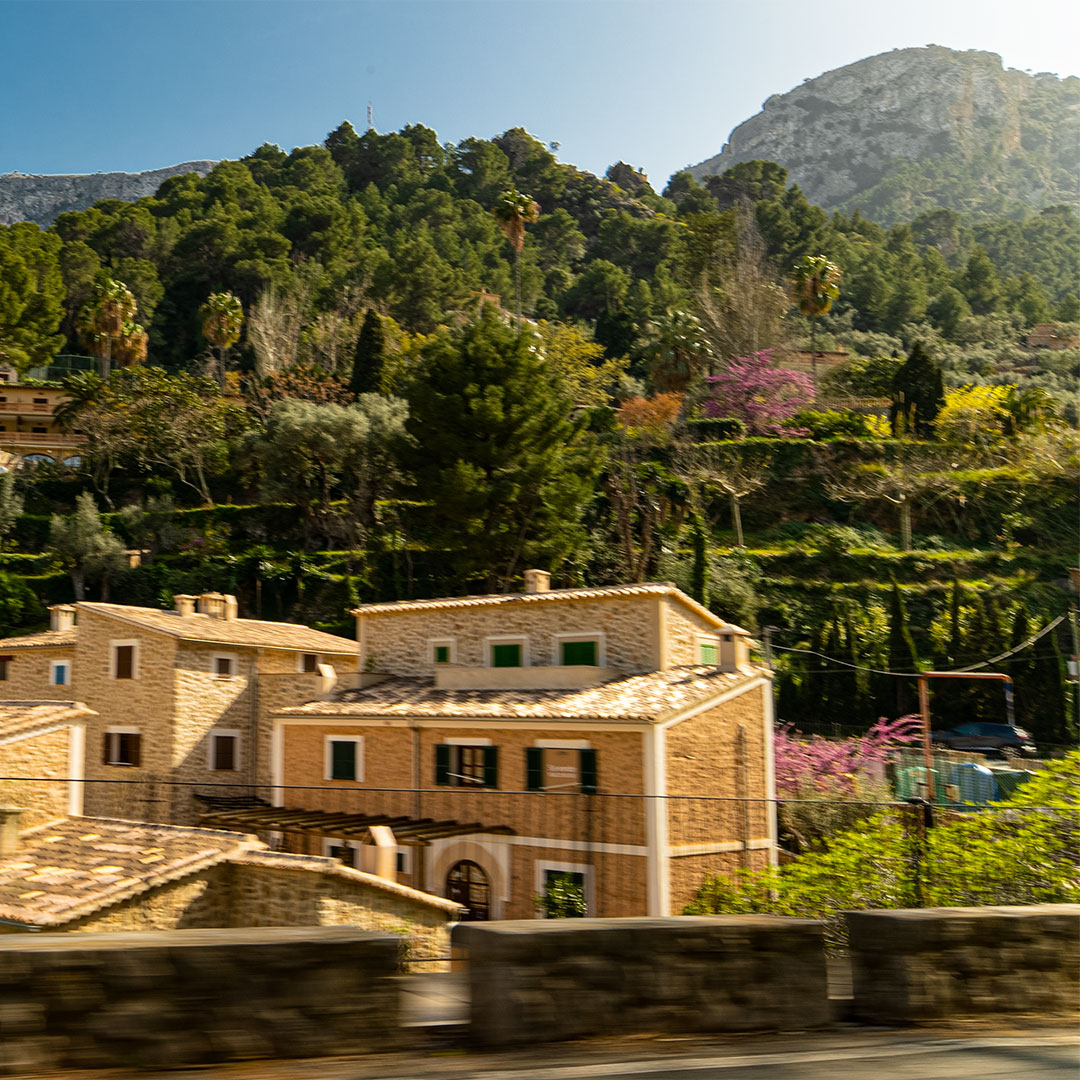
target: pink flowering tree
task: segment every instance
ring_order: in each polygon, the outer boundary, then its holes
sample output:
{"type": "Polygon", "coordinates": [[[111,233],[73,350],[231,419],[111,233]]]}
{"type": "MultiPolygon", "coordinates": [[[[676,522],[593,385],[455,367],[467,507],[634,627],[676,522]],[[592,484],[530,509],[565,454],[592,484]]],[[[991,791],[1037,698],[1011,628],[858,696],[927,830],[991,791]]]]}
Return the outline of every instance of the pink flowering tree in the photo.
{"type": "Polygon", "coordinates": [[[906,716],[896,720],[881,719],[863,736],[835,740],[817,736],[806,738],[789,725],[777,729],[774,738],[774,757],[777,794],[780,801],[778,817],[788,847],[803,851],[825,845],[832,834],[851,828],[859,821],[872,815],[878,808],[875,804],[891,800],[892,794],[885,781],[885,766],[891,750],[921,740],[921,720],[919,716],[906,716]]]}
{"type": "Polygon", "coordinates": [[[773,366],[771,350],[763,350],[755,354],[730,360],[726,373],[707,377],[713,396],[703,404],[705,417],[736,417],[742,420],[750,434],[787,436],[808,434],[803,430],[783,426],[786,421],[814,401],[814,385],[808,374],[773,366]]]}

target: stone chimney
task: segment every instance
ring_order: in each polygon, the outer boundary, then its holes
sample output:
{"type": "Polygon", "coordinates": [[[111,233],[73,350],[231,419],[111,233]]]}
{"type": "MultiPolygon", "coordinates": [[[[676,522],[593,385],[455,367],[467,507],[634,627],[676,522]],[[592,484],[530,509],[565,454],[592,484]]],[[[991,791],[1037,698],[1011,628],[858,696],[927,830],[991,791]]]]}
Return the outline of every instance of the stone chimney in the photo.
{"type": "Polygon", "coordinates": [[[183,594],[174,594],[175,611],[182,617],[189,617],[195,614],[197,598],[193,595],[183,594]]]}
{"type": "Polygon", "coordinates": [[[231,621],[238,618],[238,603],[236,597],[231,594],[225,594],[222,618],[227,621],[231,621]]]}
{"type": "Polygon", "coordinates": [[[11,806],[0,806],[0,858],[11,857],[17,853],[19,840],[19,825],[22,809],[11,806]]]}
{"type": "Polygon", "coordinates": [[[49,607],[50,615],[50,631],[68,631],[74,629],[76,610],[74,606],[66,604],[58,604],[49,607]]]}
{"type": "Polygon", "coordinates": [[[524,590],[526,594],[532,594],[545,593],[550,591],[550,584],[551,576],[549,572],[537,569],[529,569],[524,572],[524,590]]]}
{"type": "Polygon", "coordinates": [[[219,620],[224,619],[225,596],[217,592],[207,592],[199,595],[198,600],[198,609],[200,613],[219,620]]]}

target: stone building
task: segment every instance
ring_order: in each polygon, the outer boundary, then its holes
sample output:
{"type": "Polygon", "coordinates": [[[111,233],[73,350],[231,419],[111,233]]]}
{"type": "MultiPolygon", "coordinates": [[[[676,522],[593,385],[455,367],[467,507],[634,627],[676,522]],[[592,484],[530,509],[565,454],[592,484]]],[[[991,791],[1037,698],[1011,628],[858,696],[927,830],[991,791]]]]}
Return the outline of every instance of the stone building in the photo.
{"type": "Polygon", "coordinates": [[[236,598],[207,592],[198,597],[177,595],[173,612],[116,604],[80,602],[51,608],[52,628],[44,633],[0,640],[0,696],[23,701],[76,698],[85,704],[85,812],[141,819],[195,824],[200,804],[195,795],[253,794],[253,786],[268,782],[269,715],[280,707],[316,698],[342,672],[357,672],[357,643],[300,625],[238,618],[236,598]]]}
{"type": "Polygon", "coordinates": [[[364,605],[355,612],[362,673],[320,700],[278,709],[273,715],[272,771],[274,808],[222,809],[203,818],[204,824],[256,831],[289,851],[337,855],[364,868],[387,867],[401,882],[463,902],[472,918],[531,918],[559,885],[573,885],[589,913],[604,916],[678,913],[706,874],[767,865],[775,851],[770,674],[750,660],[747,632],[719,618],[668,583],[550,591],[547,573],[529,570],[524,593],[364,605]]]}
{"type": "Polygon", "coordinates": [[[455,903],[343,866],[335,859],[275,853],[250,834],[95,818],[71,818],[20,831],[10,819],[0,831],[0,934],[45,930],[87,932],[241,927],[346,925],[402,933],[414,957],[448,956],[448,927],[460,910],[455,903]]]}

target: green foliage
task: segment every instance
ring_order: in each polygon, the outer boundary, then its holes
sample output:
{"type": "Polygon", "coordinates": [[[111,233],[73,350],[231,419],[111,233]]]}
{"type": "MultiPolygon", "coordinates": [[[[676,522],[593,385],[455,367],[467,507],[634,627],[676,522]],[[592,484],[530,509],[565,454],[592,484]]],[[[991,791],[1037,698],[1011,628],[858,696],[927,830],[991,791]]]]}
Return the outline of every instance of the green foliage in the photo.
{"type": "Polygon", "coordinates": [[[385,337],[380,316],[370,308],[365,316],[355,348],[349,389],[352,394],[377,394],[382,392],[383,388],[385,356],[385,337]]]}
{"type": "Polygon", "coordinates": [[[534,897],[534,906],[537,912],[547,918],[565,918],[584,917],[587,912],[587,903],[583,885],[575,880],[570,873],[553,874],[544,893],[534,897]]]}
{"type": "Polygon", "coordinates": [[[857,829],[831,837],[826,848],[805,854],[782,868],[734,876],[707,878],[684,914],[763,913],[825,919],[829,944],[840,947],[846,938],[842,912],[867,908],[885,908],[1074,903],[1080,898],[1078,885],[1080,830],[1080,752],[1073,751],[1066,759],[1050,763],[1009,800],[972,813],[936,812],[937,823],[923,833],[916,819],[921,810],[892,808],[860,823],[857,829]]]}
{"type": "Polygon", "coordinates": [[[43,233],[32,223],[19,223],[9,226],[0,226],[0,362],[9,364],[22,374],[33,365],[48,364],[52,356],[61,346],[62,338],[58,333],[63,312],[64,287],[59,264],[61,245],[56,235],[43,233]]]}
{"type": "Polygon", "coordinates": [[[746,423],[739,417],[707,417],[690,419],[687,424],[690,439],[695,442],[709,442],[740,438],[746,434],[746,423]]]}
{"type": "Polygon", "coordinates": [[[839,437],[846,438],[866,438],[871,436],[872,432],[866,416],[850,410],[818,410],[808,409],[795,413],[785,426],[808,431],[810,438],[823,439],[839,437]]]}
{"type": "Polygon", "coordinates": [[[85,585],[88,580],[100,580],[107,586],[109,578],[125,566],[122,543],[105,526],[89,493],[83,493],[77,498],[75,514],[65,517],[54,515],[50,521],[49,544],[59,563],[70,573],[76,601],[85,599],[85,585]]]}
{"type": "Polygon", "coordinates": [[[929,356],[921,343],[916,342],[904,364],[898,368],[893,380],[893,402],[890,417],[897,433],[911,432],[920,438],[932,434],[934,421],[944,404],[944,391],[941,368],[929,356]]]}

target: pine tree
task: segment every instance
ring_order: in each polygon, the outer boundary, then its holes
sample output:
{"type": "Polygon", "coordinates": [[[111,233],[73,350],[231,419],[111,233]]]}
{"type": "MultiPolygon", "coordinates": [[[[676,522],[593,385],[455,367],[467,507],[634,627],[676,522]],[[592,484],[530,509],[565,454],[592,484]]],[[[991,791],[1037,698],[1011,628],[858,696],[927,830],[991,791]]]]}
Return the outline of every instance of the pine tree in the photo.
{"type": "Polygon", "coordinates": [[[944,404],[944,387],[941,367],[928,356],[921,343],[916,342],[907,360],[897,371],[893,381],[893,403],[889,415],[895,431],[902,434],[914,434],[922,438],[932,435],[934,421],[944,404]]]}
{"type": "Polygon", "coordinates": [[[364,393],[381,393],[385,352],[385,344],[381,318],[374,310],[369,309],[366,314],[354,352],[353,367],[349,387],[350,392],[357,395],[364,393]]]}

